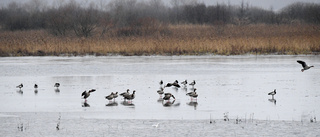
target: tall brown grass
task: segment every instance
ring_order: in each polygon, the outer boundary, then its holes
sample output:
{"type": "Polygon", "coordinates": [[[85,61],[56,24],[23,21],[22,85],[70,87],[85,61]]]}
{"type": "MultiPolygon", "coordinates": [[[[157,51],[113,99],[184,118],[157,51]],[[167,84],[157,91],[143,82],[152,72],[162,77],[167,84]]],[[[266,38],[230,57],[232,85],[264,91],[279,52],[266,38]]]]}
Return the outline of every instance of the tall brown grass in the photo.
{"type": "Polygon", "coordinates": [[[4,31],[0,32],[0,56],[24,56],[63,55],[150,55],[199,55],[208,54],[229,55],[252,54],[320,54],[320,30],[311,25],[266,25],[260,24],[256,25],[237,26],[231,25],[212,26],[206,25],[169,25],[168,29],[169,33],[166,35],[159,33],[154,33],[148,36],[118,36],[112,31],[103,37],[95,36],[88,38],[80,38],[72,36],[60,37],[53,36],[49,34],[44,30],[18,31],[13,32],[9,31],[4,31]]]}

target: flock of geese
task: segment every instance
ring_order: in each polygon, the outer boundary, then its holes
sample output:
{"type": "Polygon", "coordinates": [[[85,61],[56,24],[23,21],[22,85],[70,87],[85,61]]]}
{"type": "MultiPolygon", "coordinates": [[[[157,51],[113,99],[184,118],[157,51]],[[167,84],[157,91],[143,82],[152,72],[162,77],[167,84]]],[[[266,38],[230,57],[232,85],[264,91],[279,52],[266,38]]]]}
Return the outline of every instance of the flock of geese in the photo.
{"type": "MultiPolygon", "coordinates": [[[[184,86],[185,87],[186,87],[188,83],[187,80],[182,81],[181,83],[179,84],[177,80],[171,83],[167,83],[166,85],[162,86],[164,84],[162,80],[158,83],[160,84],[160,88],[157,92],[164,101],[167,101],[171,99],[172,97],[175,101],[175,96],[171,93],[166,93],[164,92],[164,88],[170,87],[179,88],[181,87],[180,84],[184,86]],[[161,96],[164,95],[164,97],[161,96]]],[[[124,101],[128,100],[128,103],[132,103],[132,101],[135,97],[135,91],[134,89],[131,95],[129,92],[131,90],[127,89],[127,91],[120,94],[119,95],[123,97],[124,101]]],[[[198,95],[196,91],[198,89],[194,88],[194,87],[196,83],[194,79],[189,85],[192,86],[193,91],[186,94],[187,95],[191,97],[191,100],[197,99],[198,95]]],[[[297,60],[298,63],[302,65],[301,73],[302,72],[303,72],[315,66],[308,66],[305,61],[297,60]]],[[[90,89],[90,90],[82,92],[81,97],[83,97],[84,100],[85,98],[85,104],[87,100],[87,99],[90,95],[93,92],[97,90],[93,89],[90,89]]],[[[108,101],[115,100],[118,96],[118,92],[113,93],[112,91],[110,95],[105,96],[105,99],[110,100],[108,101]]],[[[275,89],[271,92],[267,94],[272,96],[272,99],[270,100],[274,100],[274,96],[276,95],[276,89],[275,89]]],[[[18,88],[21,90],[23,88],[23,84],[22,83],[19,85],[15,87],[18,88]]],[[[60,87],[60,83],[56,83],[55,82],[54,87],[58,88],[60,87]]],[[[34,86],[35,90],[37,90],[38,86],[36,83],[34,86]]]]}
{"type": "MultiPolygon", "coordinates": [[[[162,79],[159,83],[160,85],[160,89],[156,92],[159,94],[163,101],[169,101],[172,97],[174,100],[176,99],[174,95],[173,94],[168,92],[166,93],[164,92],[164,88],[170,87],[179,88],[181,87],[178,82],[178,80],[176,80],[172,83],[167,83],[167,84],[163,86],[163,82],[162,79]],[[161,96],[164,95],[164,97],[161,96]]],[[[135,98],[135,93],[136,91],[134,89],[132,94],[131,95],[128,88],[127,91],[120,94],[119,95],[123,97],[124,101],[127,101],[128,104],[131,104],[133,99],[135,98]]],[[[194,88],[194,86],[196,83],[194,79],[193,82],[188,85],[191,85],[193,90],[193,91],[186,94],[187,95],[191,97],[191,100],[195,99],[199,96],[198,95],[196,92],[196,88],[194,88]]],[[[118,96],[118,92],[112,92],[104,98],[110,101],[115,101],[115,100],[118,96]]],[[[82,94],[82,95],[85,100],[89,97],[90,93],[96,91],[93,89],[88,91],[84,91],[82,94]]],[[[182,86],[183,84],[185,88],[186,87],[188,83],[186,79],[185,81],[181,82],[182,86]]]]}

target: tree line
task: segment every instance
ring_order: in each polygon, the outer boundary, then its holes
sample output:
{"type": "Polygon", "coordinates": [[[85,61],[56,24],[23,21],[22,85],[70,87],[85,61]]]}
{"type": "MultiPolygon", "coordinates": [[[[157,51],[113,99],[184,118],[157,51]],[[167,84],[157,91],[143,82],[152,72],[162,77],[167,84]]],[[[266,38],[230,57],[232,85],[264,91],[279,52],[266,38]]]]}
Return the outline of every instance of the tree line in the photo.
{"type": "Polygon", "coordinates": [[[320,24],[320,4],[312,3],[294,3],[285,7],[276,13],[272,8],[268,9],[264,9],[250,6],[249,4],[242,1],[240,5],[234,5],[222,3],[218,3],[215,5],[206,5],[195,0],[170,0],[170,6],[164,4],[163,0],[151,0],[142,2],[135,0],[113,0],[107,4],[102,1],[95,3],[82,3],[71,0],[68,1],[58,0],[49,6],[45,1],[39,0],[32,0],[27,3],[23,4],[12,2],[0,9],[0,26],[1,30],[9,30],[11,31],[22,30],[45,29],[53,35],[62,36],[71,34],[81,37],[89,37],[93,35],[96,30],[100,30],[98,34],[102,36],[108,32],[116,30],[115,34],[120,36],[141,35],[149,35],[153,33],[158,33],[165,34],[170,33],[167,29],[168,24],[195,24],[222,25],[231,24],[238,25],[257,24],[261,23],[266,24],[288,24],[297,23],[320,24]]]}

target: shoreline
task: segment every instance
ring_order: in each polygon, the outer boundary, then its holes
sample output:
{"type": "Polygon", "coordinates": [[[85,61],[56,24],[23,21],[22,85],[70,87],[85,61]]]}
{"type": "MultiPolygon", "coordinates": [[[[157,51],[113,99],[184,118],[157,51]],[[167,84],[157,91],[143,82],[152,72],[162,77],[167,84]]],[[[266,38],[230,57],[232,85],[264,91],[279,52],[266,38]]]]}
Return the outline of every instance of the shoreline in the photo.
{"type": "Polygon", "coordinates": [[[319,122],[309,123],[311,122],[291,121],[266,121],[262,120],[242,121],[231,120],[227,121],[222,120],[212,120],[212,124],[209,120],[173,120],[133,119],[89,119],[78,117],[80,118],[69,118],[64,115],[55,115],[55,116],[43,114],[23,115],[23,117],[0,117],[1,125],[0,133],[5,136],[158,136],[166,134],[166,136],[258,136],[319,136],[319,122]]]}
{"type": "Polygon", "coordinates": [[[262,54],[249,54],[251,53],[245,54],[226,55],[220,54],[210,54],[212,53],[204,54],[164,54],[143,54],[139,55],[133,54],[116,54],[110,53],[105,55],[99,54],[90,54],[92,53],[84,54],[80,54],[82,55],[76,54],[69,54],[51,55],[18,55],[0,56],[1,57],[87,57],[85,56],[92,57],[115,57],[119,56],[124,57],[135,57],[133,56],[142,57],[152,57],[161,56],[163,57],[178,56],[217,56],[225,57],[232,56],[316,56],[320,55],[320,52],[311,52],[313,53],[301,54],[280,54],[276,53],[262,54]]]}

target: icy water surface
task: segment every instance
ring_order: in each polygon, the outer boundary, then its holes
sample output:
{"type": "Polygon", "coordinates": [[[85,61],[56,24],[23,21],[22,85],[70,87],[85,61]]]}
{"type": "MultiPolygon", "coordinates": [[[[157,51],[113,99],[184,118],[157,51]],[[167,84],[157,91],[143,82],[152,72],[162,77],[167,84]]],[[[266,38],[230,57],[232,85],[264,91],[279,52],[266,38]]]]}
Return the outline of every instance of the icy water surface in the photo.
{"type": "Polygon", "coordinates": [[[273,120],[292,120],[297,121],[304,120],[308,121],[312,117],[320,117],[320,56],[271,56],[167,56],[125,57],[121,56],[101,57],[3,57],[0,61],[0,110],[5,116],[6,113],[37,112],[69,113],[86,118],[109,119],[153,119],[157,120],[164,119],[187,120],[222,119],[226,115],[231,119],[239,118],[246,119],[273,120]],[[189,83],[196,80],[195,87],[199,96],[196,102],[184,94],[193,90],[189,85],[185,88],[165,88],[164,92],[169,92],[175,95],[176,100],[168,105],[161,101],[157,92],[160,86],[158,81],[162,80],[166,83],[177,80],[181,82],[186,79],[189,83]],[[112,92],[124,93],[127,89],[136,90],[136,97],[130,105],[120,97],[116,98],[115,102],[110,102],[104,97],[112,92]],[[295,60],[303,60],[316,67],[301,73],[301,66],[295,60]],[[86,105],[81,97],[81,93],[92,88],[97,90],[88,99],[86,105]],[[267,94],[276,88],[277,92],[273,100],[267,94]],[[57,82],[61,84],[58,89],[52,86],[57,82]],[[21,82],[24,86],[21,91],[17,87],[21,82]],[[35,92],[33,85],[38,83],[39,87],[35,92]]]}

